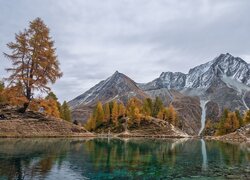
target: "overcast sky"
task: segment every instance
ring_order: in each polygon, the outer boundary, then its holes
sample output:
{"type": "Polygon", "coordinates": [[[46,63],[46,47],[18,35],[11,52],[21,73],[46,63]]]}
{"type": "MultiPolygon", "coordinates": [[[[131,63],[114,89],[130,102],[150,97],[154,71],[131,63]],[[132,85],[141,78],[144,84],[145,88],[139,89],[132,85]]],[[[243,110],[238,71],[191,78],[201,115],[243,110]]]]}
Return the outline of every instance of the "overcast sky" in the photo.
{"type": "MultiPolygon", "coordinates": [[[[221,53],[228,52],[235,56],[242,57],[245,61],[250,62],[250,1],[245,0],[134,0],[0,0],[0,52],[7,52],[6,43],[14,40],[14,34],[28,27],[29,22],[37,17],[41,17],[50,29],[57,49],[57,53],[64,76],[52,87],[60,100],[69,100],[84,92],[100,81],[107,78],[117,70],[125,74],[137,82],[148,82],[156,78],[164,71],[179,71],[187,73],[190,68],[213,59],[221,53]]],[[[8,76],[3,69],[8,66],[8,61],[0,54],[0,78],[8,76]]]]}

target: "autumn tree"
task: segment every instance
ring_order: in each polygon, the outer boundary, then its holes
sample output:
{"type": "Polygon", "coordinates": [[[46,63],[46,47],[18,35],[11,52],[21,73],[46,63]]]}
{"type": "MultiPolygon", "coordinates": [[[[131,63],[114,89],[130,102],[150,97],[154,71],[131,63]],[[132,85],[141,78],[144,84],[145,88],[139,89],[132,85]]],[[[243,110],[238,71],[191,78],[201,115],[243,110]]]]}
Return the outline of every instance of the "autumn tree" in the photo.
{"type": "Polygon", "coordinates": [[[242,127],[244,124],[244,122],[239,110],[236,110],[235,113],[237,118],[239,122],[239,126],[242,127]]]}
{"type": "Polygon", "coordinates": [[[60,113],[57,105],[57,101],[53,100],[55,99],[50,98],[48,99],[40,99],[35,101],[38,101],[38,103],[36,102],[34,102],[38,104],[38,108],[43,108],[43,110],[45,114],[53,116],[58,118],[60,117],[60,113]]]}
{"type": "Polygon", "coordinates": [[[249,110],[247,111],[246,111],[244,119],[244,124],[246,124],[250,123],[250,110],[249,110]]]}
{"type": "Polygon", "coordinates": [[[240,127],[239,124],[239,122],[235,113],[236,112],[230,112],[227,117],[224,124],[224,128],[226,132],[226,133],[230,133],[233,132],[240,127]]]}
{"type": "Polygon", "coordinates": [[[167,108],[162,108],[158,113],[157,118],[159,119],[166,120],[168,120],[166,119],[170,117],[169,113],[169,109],[167,108]]]}
{"type": "Polygon", "coordinates": [[[14,86],[6,87],[3,92],[3,96],[5,97],[6,102],[7,102],[11,105],[16,106],[20,106],[26,102],[26,98],[23,94],[22,84],[20,82],[18,83],[14,86]]]}
{"type": "Polygon", "coordinates": [[[104,106],[104,122],[109,122],[111,117],[110,112],[110,104],[108,103],[107,102],[104,106]]]}
{"type": "Polygon", "coordinates": [[[169,109],[169,114],[168,121],[175,126],[178,126],[178,120],[177,113],[172,105],[170,105],[168,109],[169,109]]]}
{"type": "Polygon", "coordinates": [[[98,127],[103,123],[104,119],[104,113],[102,105],[103,104],[99,101],[96,106],[96,107],[94,111],[93,117],[96,122],[96,127],[98,127]]]}
{"type": "Polygon", "coordinates": [[[126,113],[126,109],[123,103],[122,102],[118,104],[118,113],[119,117],[124,117],[126,113]]]}
{"type": "Polygon", "coordinates": [[[141,119],[141,114],[140,109],[141,105],[140,101],[136,98],[132,98],[130,99],[129,100],[127,106],[127,116],[129,117],[130,121],[129,123],[132,124],[134,122],[136,122],[139,126],[141,119]]]}
{"type": "Polygon", "coordinates": [[[15,35],[15,42],[11,42],[6,45],[11,51],[11,53],[4,53],[5,57],[7,57],[12,63],[12,67],[5,69],[12,74],[7,78],[11,86],[17,86],[17,84],[21,84],[21,92],[26,99],[26,102],[23,103],[23,107],[19,111],[24,113],[28,107],[34,96],[34,92],[48,92],[50,89],[48,84],[52,84],[56,82],[56,80],[62,76],[62,74],[59,67],[59,63],[55,52],[54,43],[52,39],[49,34],[49,29],[39,17],[29,23],[29,28],[15,35]]]}
{"type": "Polygon", "coordinates": [[[223,115],[221,117],[219,123],[218,129],[216,133],[218,135],[222,135],[226,133],[226,131],[224,127],[224,125],[226,121],[226,119],[227,119],[229,114],[229,110],[228,109],[224,109],[223,115]]]}
{"type": "Polygon", "coordinates": [[[93,116],[92,114],[88,119],[86,125],[85,123],[85,128],[90,131],[92,131],[96,129],[96,121],[93,116]]]}
{"type": "Polygon", "coordinates": [[[157,118],[167,121],[172,124],[172,125],[177,126],[179,125],[177,113],[172,105],[168,106],[170,107],[164,108],[166,107],[161,108],[161,109],[158,113],[157,118]]]}
{"type": "Polygon", "coordinates": [[[112,122],[116,127],[118,124],[118,119],[119,115],[118,112],[119,114],[118,109],[118,105],[116,101],[113,101],[112,106],[112,112],[111,116],[112,122]]]}

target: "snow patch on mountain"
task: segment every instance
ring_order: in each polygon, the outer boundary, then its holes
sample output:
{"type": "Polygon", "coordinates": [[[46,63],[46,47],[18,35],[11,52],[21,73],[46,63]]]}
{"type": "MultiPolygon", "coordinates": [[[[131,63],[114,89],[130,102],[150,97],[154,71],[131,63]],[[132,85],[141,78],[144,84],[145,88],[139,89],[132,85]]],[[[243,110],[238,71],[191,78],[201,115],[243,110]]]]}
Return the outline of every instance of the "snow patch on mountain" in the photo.
{"type": "Polygon", "coordinates": [[[250,84],[250,65],[240,58],[232,56],[232,55],[228,53],[226,54],[222,54],[217,57],[211,61],[200,65],[193,68],[189,70],[188,75],[180,72],[163,72],[160,77],[148,83],[139,85],[141,88],[147,91],[149,90],[156,89],[165,88],[178,90],[189,89],[205,89],[209,87],[216,78],[220,78],[224,81],[229,85],[233,85],[235,84],[231,79],[236,81],[239,84],[244,84],[237,89],[241,88],[246,89],[250,84]]]}

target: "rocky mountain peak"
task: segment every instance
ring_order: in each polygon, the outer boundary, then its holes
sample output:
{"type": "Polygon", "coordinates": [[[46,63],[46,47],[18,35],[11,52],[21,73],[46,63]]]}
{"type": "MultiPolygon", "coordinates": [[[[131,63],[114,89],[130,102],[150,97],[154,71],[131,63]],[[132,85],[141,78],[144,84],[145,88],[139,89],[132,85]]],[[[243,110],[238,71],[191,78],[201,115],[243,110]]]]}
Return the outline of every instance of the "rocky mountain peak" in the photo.
{"type": "Polygon", "coordinates": [[[103,102],[103,103],[114,100],[115,99],[119,100],[121,97],[124,101],[125,100],[130,96],[146,97],[146,95],[137,85],[134,81],[125,75],[117,71],[114,74],[108,78],[107,79],[100,82],[96,85],[84,93],[69,102],[69,105],[73,108],[77,108],[75,107],[86,105],[90,106],[93,105],[99,101],[103,102]]]}
{"type": "Polygon", "coordinates": [[[249,65],[245,61],[238,57],[235,57],[228,53],[225,54],[221,54],[211,61],[197,66],[189,70],[188,75],[180,72],[162,72],[160,77],[148,83],[139,85],[145,90],[149,90],[163,88],[167,88],[179,90],[189,88],[208,88],[211,84],[213,82],[218,78],[226,80],[226,78],[230,78],[235,81],[246,84],[246,85],[250,85],[250,70],[249,65]]]}

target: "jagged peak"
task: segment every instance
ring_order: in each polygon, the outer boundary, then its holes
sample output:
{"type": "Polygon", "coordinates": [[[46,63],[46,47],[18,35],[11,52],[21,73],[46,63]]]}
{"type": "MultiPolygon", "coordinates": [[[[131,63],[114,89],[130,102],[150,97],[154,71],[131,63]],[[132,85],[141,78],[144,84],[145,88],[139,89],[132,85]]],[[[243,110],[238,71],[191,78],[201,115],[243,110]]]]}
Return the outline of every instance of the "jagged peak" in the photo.
{"type": "Polygon", "coordinates": [[[160,75],[160,77],[165,77],[167,75],[186,75],[184,73],[180,72],[172,72],[168,71],[166,72],[162,72],[160,75]]]}
{"type": "Polygon", "coordinates": [[[120,74],[120,73],[117,69],[114,74],[115,75],[116,74],[120,74]]]}
{"type": "Polygon", "coordinates": [[[215,61],[219,61],[224,60],[224,61],[229,59],[241,61],[246,63],[243,59],[237,56],[233,56],[233,55],[229,53],[224,53],[226,54],[221,54],[215,58],[215,61]]]}
{"type": "Polygon", "coordinates": [[[114,71],[116,72],[112,74],[108,79],[113,79],[111,80],[120,78],[124,78],[128,77],[124,74],[119,72],[120,71],[114,71]]]}

